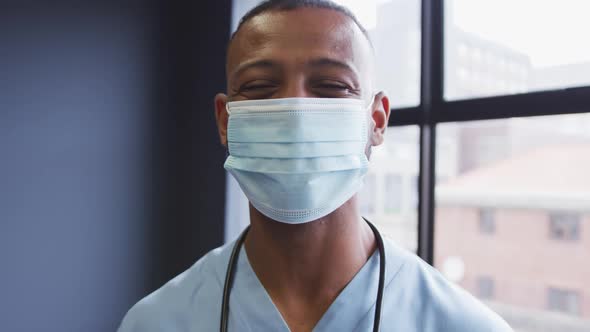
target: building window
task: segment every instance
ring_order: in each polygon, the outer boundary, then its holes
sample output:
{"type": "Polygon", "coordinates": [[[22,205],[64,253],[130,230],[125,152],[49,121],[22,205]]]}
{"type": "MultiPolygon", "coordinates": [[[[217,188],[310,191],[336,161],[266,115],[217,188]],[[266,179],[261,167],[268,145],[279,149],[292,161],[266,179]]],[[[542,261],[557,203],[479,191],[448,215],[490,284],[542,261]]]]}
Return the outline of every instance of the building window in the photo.
{"type": "Polygon", "coordinates": [[[562,312],[574,315],[580,315],[580,307],[579,303],[580,297],[578,291],[567,290],[556,288],[549,288],[547,293],[548,299],[548,309],[550,310],[562,312]]]}
{"type": "Polygon", "coordinates": [[[477,278],[476,284],[477,290],[477,296],[481,299],[494,299],[495,285],[494,281],[491,277],[487,276],[482,276],[477,278]]]}
{"type": "Polygon", "coordinates": [[[576,213],[555,212],[550,214],[550,238],[558,240],[578,240],[580,232],[580,214],[576,213]]]}
{"type": "Polygon", "coordinates": [[[479,229],[481,233],[488,234],[494,234],[495,230],[495,214],[493,209],[480,209],[479,212],[479,229]]]}

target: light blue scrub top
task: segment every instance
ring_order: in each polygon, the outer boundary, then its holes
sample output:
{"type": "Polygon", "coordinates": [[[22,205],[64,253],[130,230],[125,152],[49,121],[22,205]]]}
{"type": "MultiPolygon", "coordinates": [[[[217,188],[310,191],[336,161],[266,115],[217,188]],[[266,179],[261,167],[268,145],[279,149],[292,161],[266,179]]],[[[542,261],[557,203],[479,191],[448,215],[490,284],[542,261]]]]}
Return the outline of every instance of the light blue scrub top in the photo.
{"type": "MultiPolygon", "coordinates": [[[[437,332],[497,332],[512,331],[506,322],[466,292],[449,282],[438,272],[415,255],[400,248],[385,238],[386,268],[381,331],[410,332],[414,331],[437,332]]],[[[223,285],[230,254],[235,242],[231,242],[207,254],[186,271],[140,301],[128,311],[118,331],[123,332],[152,332],[159,331],[176,332],[219,331],[223,285]]],[[[379,254],[377,250],[352,280],[342,291],[312,331],[372,331],[379,275],[379,254]]],[[[229,331],[289,331],[288,327],[254,272],[242,247],[239,257],[230,300],[229,331]]]]}

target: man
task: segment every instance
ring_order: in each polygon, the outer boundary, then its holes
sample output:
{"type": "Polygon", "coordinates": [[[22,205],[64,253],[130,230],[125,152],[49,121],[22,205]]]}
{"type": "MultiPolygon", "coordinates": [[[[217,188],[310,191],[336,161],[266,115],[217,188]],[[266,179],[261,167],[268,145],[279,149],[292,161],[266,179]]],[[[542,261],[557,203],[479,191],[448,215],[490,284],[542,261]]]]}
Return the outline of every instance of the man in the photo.
{"type": "Polygon", "coordinates": [[[436,270],[388,240],[382,241],[378,232],[360,216],[356,195],[366,170],[371,147],[382,144],[390,113],[389,99],[382,92],[374,93],[373,49],[365,31],[350,12],[326,0],[270,0],[259,5],[243,18],[228,47],[227,70],[227,94],[218,94],[215,99],[215,111],[221,142],[230,152],[225,166],[237,180],[250,202],[250,228],[238,242],[230,243],[209,253],[189,269],[134,306],[123,320],[119,332],[186,331],[215,331],[227,327],[229,331],[429,331],[446,332],[511,331],[506,323],[468,294],[446,281],[436,270]]]}

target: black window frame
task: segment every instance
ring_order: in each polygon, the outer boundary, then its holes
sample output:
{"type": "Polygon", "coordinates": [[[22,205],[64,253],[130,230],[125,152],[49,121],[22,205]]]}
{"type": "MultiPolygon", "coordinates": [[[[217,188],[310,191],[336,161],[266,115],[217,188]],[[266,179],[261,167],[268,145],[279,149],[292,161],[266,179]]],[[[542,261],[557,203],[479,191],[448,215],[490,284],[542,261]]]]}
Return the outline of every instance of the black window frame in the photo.
{"type": "Polygon", "coordinates": [[[445,38],[444,11],[444,0],[421,0],[421,63],[420,104],[416,107],[392,108],[389,126],[400,126],[415,125],[420,127],[420,164],[418,220],[418,256],[433,266],[434,251],[435,213],[436,204],[435,200],[436,134],[437,125],[441,123],[485,120],[552,115],[584,113],[590,112],[590,86],[560,89],[519,94],[448,101],[444,99],[444,42],[445,38]]]}

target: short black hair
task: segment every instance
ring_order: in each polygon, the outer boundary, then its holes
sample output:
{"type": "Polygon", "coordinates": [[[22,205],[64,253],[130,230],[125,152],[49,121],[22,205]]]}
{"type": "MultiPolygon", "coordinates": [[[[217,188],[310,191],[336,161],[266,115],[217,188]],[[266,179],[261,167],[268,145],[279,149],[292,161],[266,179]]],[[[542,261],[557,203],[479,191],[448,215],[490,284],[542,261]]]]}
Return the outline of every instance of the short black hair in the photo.
{"type": "Polygon", "coordinates": [[[232,41],[237,33],[244,24],[253,18],[259,15],[272,10],[285,11],[294,10],[300,8],[318,8],[334,10],[346,16],[354,21],[364,35],[372,48],[372,43],[367,31],[360,23],[355,16],[349,9],[330,0],[264,0],[245,14],[241,19],[237,27],[235,32],[231,35],[230,42],[232,41]]]}

